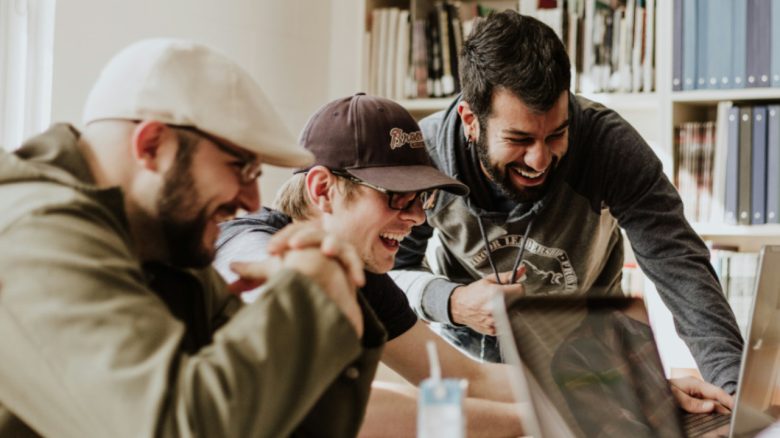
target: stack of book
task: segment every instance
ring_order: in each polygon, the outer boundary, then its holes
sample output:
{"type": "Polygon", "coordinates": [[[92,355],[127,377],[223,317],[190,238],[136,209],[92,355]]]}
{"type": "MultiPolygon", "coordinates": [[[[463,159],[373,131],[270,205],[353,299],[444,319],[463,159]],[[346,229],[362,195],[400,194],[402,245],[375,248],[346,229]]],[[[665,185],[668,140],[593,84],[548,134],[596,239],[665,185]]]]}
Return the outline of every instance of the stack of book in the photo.
{"type": "Polygon", "coordinates": [[[686,217],[692,221],[748,225],[755,224],[780,223],[780,104],[745,106],[735,106],[730,102],[721,102],[718,106],[718,117],[716,122],[698,123],[686,123],[676,128],[674,180],[685,206],[686,217]]]}
{"type": "Polygon", "coordinates": [[[549,25],[565,43],[572,65],[572,90],[585,93],[610,92],[649,92],[654,90],[655,59],[654,55],[656,0],[520,0],[520,13],[535,17],[549,25]]]}
{"type": "MultiPolygon", "coordinates": [[[[492,12],[518,8],[518,0],[489,0],[477,1],[439,0],[423,2],[426,7],[417,7],[423,14],[413,14],[406,10],[394,7],[373,9],[369,17],[368,30],[364,36],[363,79],[369,93],[396,99],[442,97],[454,95],[460,91],[458,62],[462,47],[476,20],[492,12]]],[[[519,0],[519,13],[537,18],[548,24],[565,44],[572,64],[572,90],[588,93],[601,92],[629,92],[652,91],[654,87],[655,0],[519,0]]]]}
{"type": "Polygon", "coordinates": [[[733,89],[749,87],[780,87],[780,2],[769,0],[674,0],[673,21],[673,90],[722,89],[733,89]]]}

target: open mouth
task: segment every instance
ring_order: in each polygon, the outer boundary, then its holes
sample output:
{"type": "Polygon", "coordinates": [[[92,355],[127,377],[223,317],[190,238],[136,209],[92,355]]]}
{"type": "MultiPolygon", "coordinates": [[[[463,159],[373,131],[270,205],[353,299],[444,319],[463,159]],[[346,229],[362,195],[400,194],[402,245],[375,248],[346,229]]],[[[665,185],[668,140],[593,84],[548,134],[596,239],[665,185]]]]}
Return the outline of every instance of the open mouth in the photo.
{"type": "Polygon", "coordinates": [[[509,171],[523,184],[521,185],[532,186],[542,184],[545,180],[550,171],[554,166],[555,161],[552,161],[548,167],[541,171],[537,171],[527,168],[521,168],[520,166],[516,165],[509,166],[509,171]]]}
{"type": "Polygon", "coordinates": [[[380,239],[385,246],[386,247],[391,250],[397,250],[400,246],[400,242],[406,237],[407,233],[380,233],[380,239]]]}

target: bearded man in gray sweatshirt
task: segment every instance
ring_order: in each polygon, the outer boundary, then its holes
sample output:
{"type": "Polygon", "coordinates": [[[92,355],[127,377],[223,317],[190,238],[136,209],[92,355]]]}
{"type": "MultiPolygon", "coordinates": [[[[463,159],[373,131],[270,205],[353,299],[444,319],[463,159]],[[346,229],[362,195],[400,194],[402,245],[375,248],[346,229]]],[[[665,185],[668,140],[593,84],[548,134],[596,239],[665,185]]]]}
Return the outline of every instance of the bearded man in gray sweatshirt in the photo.
{"type": "Polygon", "coordinates": [[[643,271],[650,278],[673,315],[677,331],[689,347],[704,378],[731,393],[735,392],[743,340],[710,262],[706,246],[684,218],[681,199],[664,173],[659,159],[637,132],[614,111],[569,92],[570,64],[564,46],[551,29],[537,20],[508,10],[479,22],[465,44],[459,61],[463,91],[448,108],[420,122],[429,154],[440,169],[471,187],[469,196],[461,198],[442,193],[427,214],[427,223],[415,229],[403,243],[392,274],[421,318],[443,324],[444,336],[473,355],[487,361],[502,361],[496,341],[490,298],[494,293],[622,295],[623,228],[643,271]],[[526,278],[503,285],[498,274],[516,271],[524,265],[526,278]],[[427,246],[435,228],[438,242],[434,259],[424,264],[427,246]]]}

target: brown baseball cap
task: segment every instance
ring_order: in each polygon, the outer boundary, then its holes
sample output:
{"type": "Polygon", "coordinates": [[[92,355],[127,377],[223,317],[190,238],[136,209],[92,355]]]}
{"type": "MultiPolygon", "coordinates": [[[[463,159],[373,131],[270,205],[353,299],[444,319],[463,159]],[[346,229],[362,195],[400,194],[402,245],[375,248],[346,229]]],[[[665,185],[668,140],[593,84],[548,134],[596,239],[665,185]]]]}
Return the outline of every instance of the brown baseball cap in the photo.
{"type": "Polygon", "coordinates": [[[467,195],[469,190],[467,186],[446,175],[434,167],[428,155],[420,128],[409,112],[393,100],[358,93],[352,96],[335,100],[323,106],[309,120],[302,132],[300,144],[315,156],[314,165],[321,165],[334,170],[342,170],[361,180],[393,192],[412,192],[438,188],[459,195],[467,195]]]}

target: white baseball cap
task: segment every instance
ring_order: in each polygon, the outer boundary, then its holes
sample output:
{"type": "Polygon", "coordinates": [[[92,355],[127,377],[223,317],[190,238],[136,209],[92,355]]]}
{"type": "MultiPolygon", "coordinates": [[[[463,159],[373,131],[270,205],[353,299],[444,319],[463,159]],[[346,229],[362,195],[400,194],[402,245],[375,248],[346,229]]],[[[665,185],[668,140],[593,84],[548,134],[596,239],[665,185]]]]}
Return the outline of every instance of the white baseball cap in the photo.
{"type": "Polygon", "coordinates": [[[184,40],[159,38],[139,41],[127,47],[114,56],[104,68],[88,96],[83,113],[84,125],[103,119],[154,120],[173,125],[192,127],[232,143],[257,155],[263,162],[273,165],[289,167],[304,167],[313,163],[313,155],[298,144],[283,123],[258,85],[244,69],[220,53],[206,46],[184,40]]]}

